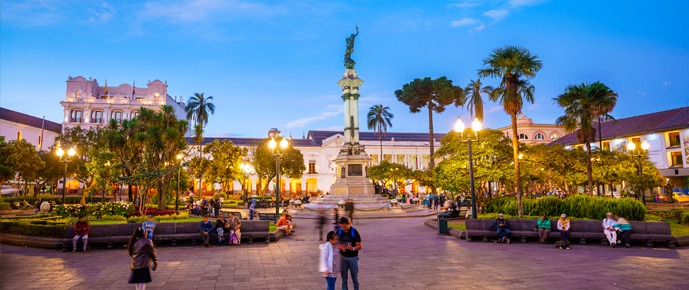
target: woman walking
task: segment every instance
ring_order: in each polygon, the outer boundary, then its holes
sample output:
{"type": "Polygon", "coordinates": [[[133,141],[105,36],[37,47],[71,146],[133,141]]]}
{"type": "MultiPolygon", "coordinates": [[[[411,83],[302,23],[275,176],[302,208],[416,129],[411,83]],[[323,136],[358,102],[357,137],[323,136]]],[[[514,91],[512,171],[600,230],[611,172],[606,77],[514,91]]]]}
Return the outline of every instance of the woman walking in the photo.
{"type": "Polygon", "coordinates": [[[335,231],[330,231],[326,236],[326,242],[319,246],[321,253],[320,258],[320,262],[319,271],[323,273],[325,277],[327,284],[327,290],[335,290],[336,277],[338,269],[337,269],[340,262],[339,257],[339,252],[336,247],[336,245],[338,242],[338,235],[336,235],[335,231]]]}
{"type": "Polygon", "coordinates": [[[132,271],[128,283],[134,284],[137,290],[146,290],[146,284],[152,281],[149,268],[150,262],[153,261],[152,270],[156,271],[157,265],[157,259],[154,246],[151,240],[146,237],[144,230],[139,226],[133,233],[128,244],[128,250],[129,254],[132,258],[132,263],[131,267],[132,271]]]}

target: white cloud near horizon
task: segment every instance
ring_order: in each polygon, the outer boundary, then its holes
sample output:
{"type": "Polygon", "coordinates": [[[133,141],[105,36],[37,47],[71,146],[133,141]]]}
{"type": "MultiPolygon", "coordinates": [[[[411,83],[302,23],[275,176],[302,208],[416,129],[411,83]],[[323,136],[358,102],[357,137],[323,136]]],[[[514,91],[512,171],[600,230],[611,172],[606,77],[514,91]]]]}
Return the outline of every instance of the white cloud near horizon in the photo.
{"type": "Polygon", "coordinates": [[[461,19],[452,21],[450,24],[450,27],[456,27],[467,26],[475,24],[479,21],[478,20],[471,18],[463,18],[461,19]]]}
{"type": "Polygon", "coordinates": [[[484,22],[483,23],[482,21],[480,25],[475,27],[470,30],[470,32],[475,33],[479,32],[485,29],[486,27],[484,22]]]}
{"type": "Polygon", "coordinates": [[[508,16],[510,12],[506,9],[495,9],[485,12],[483,15],[492,19],[496,21],[500,20],[508,16]]]}
{"type": "Polygon", "coordinates": [[[329,111],[323,112],[315,116],[307,117],[300,118],[286,123],[284,128],[291,129],[298,128],[302,128],[311,123],[324,120],[335,116],[343,114],[343,110],[344,110],[343,106],[338,104],[339,105],[329,105],[325,108],[330,110],[329,111]]]}
{"type": "Polygon", "coordinates": [[[239,0],[196,0],[174,1],[156,1],[152,0],[145,3],[139,15],[142,20],[161,19],[165,20],[171,23],[181,23],[212,22],[225,19],[231,19],[239,17],[258,18],[280,14],[287,12],[287,10],[284,6],[276,5],[268,5],[239,0]]]}
{"type": "Polygon", "coordinates": [[[501,111],[503,108],[499,106],[491,106],[488,110],[489,113],[492,113],[501,111]]]}

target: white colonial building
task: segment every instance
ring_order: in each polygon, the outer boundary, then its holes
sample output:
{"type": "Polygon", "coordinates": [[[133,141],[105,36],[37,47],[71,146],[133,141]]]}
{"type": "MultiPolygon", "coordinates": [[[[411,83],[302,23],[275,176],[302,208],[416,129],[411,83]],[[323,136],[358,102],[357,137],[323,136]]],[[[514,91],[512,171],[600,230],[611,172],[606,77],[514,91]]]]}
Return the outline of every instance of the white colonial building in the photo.
{"type": "MultiPolygon", "coordinates": [[[[293,147],[301,151],[305,162],[306,171],[301,178],[293,179],[282,177],[281,188],[282,192],[315,194],[319,191],[325,193],[329,191],[331,186],[336,180],[336,166],[334,162],[339,153],[344,141],[343,131],[315,131],[308,131],[308,135],[298,139],[294,138],[289,141],[293,147]]],[[[422,170],[428,168],[430,154],[428,133],[411,133],[389,132],[384,134],[382,146],[383,154],[381,159],[379,134],[372,132],[360,132],[360,143],[365,147],[365,151],[371,156],[370,166],[379,164],[381,160],[402,164],[413,170],[422,170]]],[[[225,140],[232,141],[236,146],[245,147],[255,146],[266,138],[231,138],[205,138],[201,146],[217,140],[225,140]]],[[[416,182],[399,189],[404,192],[425,192],[425,189],[416,182]]],[[[446,134],[435,134],[435,147],[440,148],[440,139],[446,134]]],[[[257,179],[253,175],[250,188],[254,191],[258,188],[257,179]]],[[[212,181],[208,182],[204,181],[204,190],[212,191],[212,181]]],[[[242,190],[240,182],[235,182],[234,187],[229,190],[236,191],[242,190]]],[[[193,145],[193,140],[189,139],[189,143],[193,145]]],[[[273,188],[272,184],[269,188],[273,188]]]]}
{"type": "Polygon", "coordinates": [[[62,129],[62,125],[45,119],[46,118],[40,118],[0,107],[0,136],[4,137],[6,142],[16,140],[25,140],[35,146],[37,151],[44,150],[50,150],[49,148],[53,146],[56,138],[60,133],[62,129]]]}
{"type": "Polygon", "coordinates": [[[167,83],[156,80],[147,83],[146,87],[135,87],[135,84],[120,84],[119,86],[109,87],[106,80],[105,86],[100,86],[97,80],[89,78],[88,80],[81,76],[73,77],[69,76],[67,82],[65,100],[60,103],[64,110],[63,129],[66,129],[79,126],[84,129],[105,124],[113,119],[119,122],[126,119],[131,119],[137,116],[141,107],[147,108],[158,112],[161,106],[170,105],[174,108],[176,117],[184,120],[186,116],[183,101],[174,99],[167,92],[167,83]]]}

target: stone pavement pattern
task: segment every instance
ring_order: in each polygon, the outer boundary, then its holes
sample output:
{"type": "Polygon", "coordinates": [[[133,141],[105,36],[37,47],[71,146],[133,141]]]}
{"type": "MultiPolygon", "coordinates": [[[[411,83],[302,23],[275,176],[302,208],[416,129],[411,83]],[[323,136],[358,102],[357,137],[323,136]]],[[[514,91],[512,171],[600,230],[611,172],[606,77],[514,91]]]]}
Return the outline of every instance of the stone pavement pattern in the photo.
{"type": "MultiPolygon", "coordinates": [[[[612,249],[598,245],[574,246],[571,251],[556,250],[553,245],[541,245],[536,243],[508,245],[478,242],[468,243],[453,237],[436,235],[434,230],[423,225],[424,218],[400,218],[396,219],[360,220],[355,225],[362,235],[364,249],[361,253],[361,289],[512,289],[517,288],[540,289],[687,289],[687,269],[689,265],[689,248],[671,249],[622,248],[612,249]]],[[[296,235],[268,245],[261,243],[236,247],[205,247],[198,246],[157,248],[160,261],[158,270],[153,273],[153,282],[148,284],[148,289],[324,289],[325,281],[317,271],[318,243],[314,229],[314,220],[298,219],[299,228],[296,235]]],[[[95,249],[87,253],[68,253],[52,250],[24,248],[2,244],[0,250],[0,289],[134,289],[127,283],[130,259],[123,249],[111,250],[95,249]]]]}

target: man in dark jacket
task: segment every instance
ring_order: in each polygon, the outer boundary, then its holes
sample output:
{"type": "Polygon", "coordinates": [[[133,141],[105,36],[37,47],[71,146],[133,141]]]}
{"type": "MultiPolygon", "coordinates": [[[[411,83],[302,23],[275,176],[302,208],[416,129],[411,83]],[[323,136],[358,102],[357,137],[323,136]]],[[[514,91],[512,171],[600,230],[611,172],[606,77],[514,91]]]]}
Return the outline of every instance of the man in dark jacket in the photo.
{"type": "Polygon", "coordinates": [[[497,229],[497,232],[499,239],[500,242],[505,242],[509,244],[510,243],[510,239],[511,233],[509,223],[504,217],[505,216],[501,213],[500,213],[495,221],[493,225],[493,228],[497,229]]]}
{"type": "Polygon", "coordinates": [[[79,239],[81,238],[83,243],[83,251],[86,252],[87,250],[88,239],[88,235],[90,230],[90,226],[88,222],[85,217],[81,216],[74,226],[75,235],[73,238],[73,252],[76,252],[77,244],[79,239]]]}
{"type": "Polygon", "coordinates": [[[353,217],[354,207],[354,203],[352,199],[348,199],[344,206],[345,213],[348,218],[349,218],[351,224],[352,223],[353,225],[353,217]]]}
{"type": "Polygon", "coordinates": [[[199,230],[200,230],[204,244],[205,247],[209,247],[210,243],[210,237],[211,237],[210,233],[214,226],[207,215],[205,215],[202,221],[201,221],[199,230]]]}

